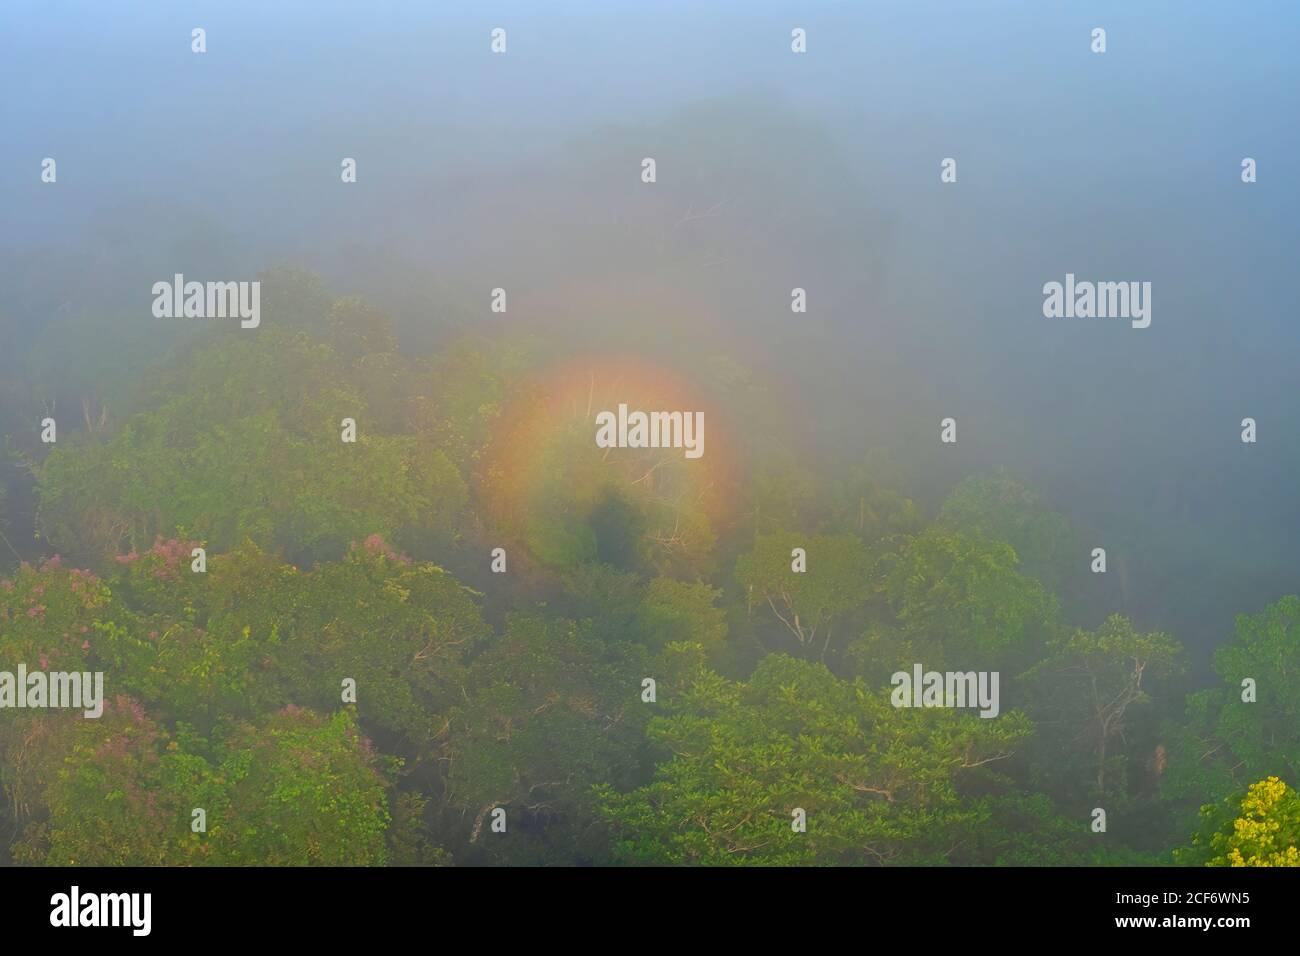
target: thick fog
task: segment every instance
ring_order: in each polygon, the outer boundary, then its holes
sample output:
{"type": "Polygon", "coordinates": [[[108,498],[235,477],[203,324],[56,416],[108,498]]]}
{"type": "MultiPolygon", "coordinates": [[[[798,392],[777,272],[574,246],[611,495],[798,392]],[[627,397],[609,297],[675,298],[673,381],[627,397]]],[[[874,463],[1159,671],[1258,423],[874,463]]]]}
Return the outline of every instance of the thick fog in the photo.
{"type": "Polygon", "coordinates": [[[622,349],[695,372],[699,356],[727,356],[752,372],[787,414],[793,452],[828,470],[886,447],[907,477],[905,490],[933,511],[960,478],[1003,466],[1027,481],[1122,568],[1124,608],[1140,626],[1173,630],[1198,662],[1231,631],[1232,620],[1300,587],[1296,282],[1300,15],[1292,4],[623,3],[473,4],[372,2],[9,3],[0,8],[0,367],[6,399],[29,387],[63,402],[147,374],[184,332],[150,313],[151,284],[179,272],[199,280],[247,278],[284,263],[317,271],[334,294],[359,294],[393,315],[406,348],[422,352],[466,328],[517,325],[567,351],[622,349]],[[1151,282],[1149,328],[1115,318],[1045,318],[1043,285],[1078,280],[1151,282]],[[507,315],[487,310],[490,289],[511,289],[507,315]],[[940,419],[959,420],[958,444],[939,443],[940,419]],[[341,158],[357,159],[357,185],[340,185],[341,158]],[[489,51],[492,28],[508,30],[508,55],[489,51]],[[40,181],[43,158],[57,159],[57,188],[40,181]],[[791,288],[807,289],[808,313],[791,313],[791,288]],[[191,28],[206,29],[208,53],[191,53],[191,28]],[[807,54],[791,54],[792,28],[807,30],[807,54]],[[1106,55],[1089,50],[1089,32],[1107,29],[1106,55]],[[1257,419],[1258,443],[1240,441],[1244,417],[1257,419]],[[641,182],[642,158],[656,159],[657,182],[641,182]],[[940,182],[943,159],[956,159],[957,182],[940,182]],[[1258,182],[1241,182],[1245,157],[1257,160],[1258,182]]]}

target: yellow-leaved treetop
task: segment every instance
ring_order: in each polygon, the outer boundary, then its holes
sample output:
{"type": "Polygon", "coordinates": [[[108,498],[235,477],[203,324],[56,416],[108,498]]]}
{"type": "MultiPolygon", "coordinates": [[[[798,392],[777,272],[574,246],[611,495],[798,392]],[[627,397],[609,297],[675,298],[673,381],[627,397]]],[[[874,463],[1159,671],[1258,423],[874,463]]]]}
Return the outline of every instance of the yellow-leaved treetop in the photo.
{"type": "Polygon", "coordinates": [[[1300,867],[1300,794],[1277,777],[1271,776],[1252,785],[1242,800],[1240,814],[1232,823],[1231,832],[1221,832],[1213,836],[1212,845],[1217,854],[1209,861],[1209,866],[1254,867],[1300,867]]]}

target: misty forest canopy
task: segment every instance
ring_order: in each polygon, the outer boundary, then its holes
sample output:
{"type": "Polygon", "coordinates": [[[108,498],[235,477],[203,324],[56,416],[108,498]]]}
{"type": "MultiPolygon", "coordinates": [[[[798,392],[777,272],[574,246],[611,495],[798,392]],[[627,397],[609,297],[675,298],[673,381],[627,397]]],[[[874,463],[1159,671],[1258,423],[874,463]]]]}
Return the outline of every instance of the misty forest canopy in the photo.
{"type": "Polygon", "coordinates": [[[1126,864],[1295,865],[1300,829],[1300,693],[1286,675],[1300,671],[1300,598],[1246,609],[1215,655],[1210,679],[1194,679],[1178,637],[1102,611],[1119,602],[1112,575],[1092,573],[1083,535],[1007,471],[972,475],[924,505],[884,454],[812,468],[778,406],[739,361],[701,353],[670,364],[592,357],[506,329],[452,335],[416,358],[384,314],[360,298],[332,298],[313,275],[279,268],[262,275],[261,327],[196,332],[128,381],[86,389],[51,444],[34,440],[44,398],[13,386],[4,405],[6,578],[0,584],[0,672],[32,667],[105,674],[104,715],[7,708],[0,719],[1,845],[8,862],[56,864],[366,864],[596,863],[815,864],[1126,864]],[[635,408],[707,409],[707,453],[594,441],[597,412],[623,403],[635,408]],[[914,670],[998,673],[998,708],[928,706],[895,706],[891,675],[914,670]],[[340,441],[341,419],[354,420],[356,442],[340,441]]]}

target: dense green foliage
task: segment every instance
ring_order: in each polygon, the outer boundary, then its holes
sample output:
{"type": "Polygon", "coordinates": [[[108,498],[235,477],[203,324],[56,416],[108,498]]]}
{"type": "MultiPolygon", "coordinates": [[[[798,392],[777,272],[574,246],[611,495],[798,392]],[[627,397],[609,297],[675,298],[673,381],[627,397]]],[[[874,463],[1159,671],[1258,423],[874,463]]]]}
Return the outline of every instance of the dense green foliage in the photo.
{"type": "Polygon", "coordinates": [[[614,386],[585,379],[528,340],[457,337],[424,361],[406,358],[386,317],[356,298],[333,301],[310,275],[268,274],[265,328],[188,342],[132,385],[127,413],[63,426],[55,449],[6,452],[6,467],[29,474],[36,507],[34,550],[0,584],[0,673],[26,667],[105,674],[103,716],[49,709],[0,709],[0,853],[12,862],[47,864],[357,864],[1062,865],[1154,862],[1220,865],[1297,865],[1300,704],[1300,599],[1288,596],[1239,624],[1214,658],[1215,683],[1196,688],[1176,638],[1103,611],[1078,534],[1009,474],[968,478],[939,507],[923,508],[878,454],[824,476],[764,451],[772,438],[727,404],[753,401],[745,370],[711,356],[675,375],[700,379],[699,398],[728,422],[726,470],[675,455],[621,455],[594,447],[583,402],[614,386]],[[1000,673],[1001,713],[893,706],[891,675],[925,669],[1000,673]],[[343,418],[356,420],[357,442],[340,441],[343,418]],[[1109,814],[1105,832],[1092,829],[1094,808],[1109,814]]]}

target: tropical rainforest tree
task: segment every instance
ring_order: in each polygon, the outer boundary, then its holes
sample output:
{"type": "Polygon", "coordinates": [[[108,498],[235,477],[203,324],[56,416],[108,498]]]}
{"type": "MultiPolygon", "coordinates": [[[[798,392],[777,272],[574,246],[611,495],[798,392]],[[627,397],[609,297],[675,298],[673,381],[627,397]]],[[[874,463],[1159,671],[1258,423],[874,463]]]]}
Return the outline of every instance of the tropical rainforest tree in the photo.
{"type": "Polygon", "coordinates": [[[1030,669],[1021,679],[1030,687],[1029,712],[1036,720],[1042,765],[1065,793],[1087,794],[1096,800],[1127,793],[1129,756],[1151,733],[1151,723],[1146,722],[1147,733],[1140,732],[1152,698],[1152,690],[1179,670],[1182,648],[1165,632],[1139,633],[1128,619],[1114,614],[1094,631],[1079,629],[1059,635],[1050,645],[1047,658],[1030,669]]]}
{"type": "Polygon", "coordinates": [[[1202,828],[1193,838],[1191,846],[1181,849],[1177,855],[1182,862],[1217,867],[1300,867],[1300,794],[1277,777],[1272,776],[1251,785],[1240,799],[1228,799],[1202,808],[1202,828]]]}
{"type": "Polygon", "coordinates": [[[1022,714],[1008,713],[992,721],[949,710],[913,710],[893,708],[887,691],[838,679],[822,665],[775,654],[765,657],[749,681],[733,683],[703,668],[649,725],[647,737],[665,753],[650,784],[623,793],[607,783],[598,789],[601,807],[613,831],[615,858],[630,863],[739,865],[748,864],[932,864],[956,861],[991,815],[989,803],[966,792],[998,786],[998,767],[1010,759],[1032,731],[1022,714]],[[806,833],[797,828],[796,810],[806,814],[806,833]]]}
{"type": "Polygon", "coordinates": [[[867,597],[871,564],[869,556],[860,539],[853,535],[801,535],[792,531],[760,536],[752,549],[738,558],[735,577],[746,590],[749,605],[769,614],[795,639],[802,650],[824,654],[833,636],[837,619],[863,604],[867,597]],[[806,557],[806,570],[795,570],[796,549],[802,549],[806,557]]]}

